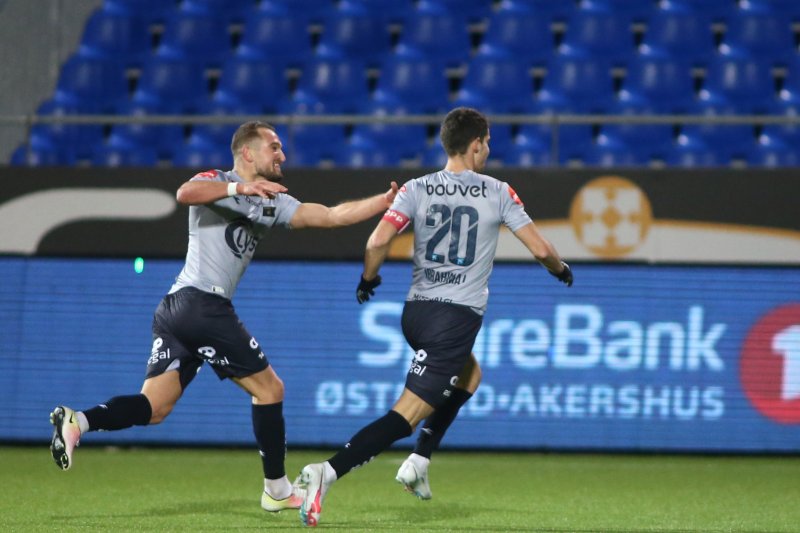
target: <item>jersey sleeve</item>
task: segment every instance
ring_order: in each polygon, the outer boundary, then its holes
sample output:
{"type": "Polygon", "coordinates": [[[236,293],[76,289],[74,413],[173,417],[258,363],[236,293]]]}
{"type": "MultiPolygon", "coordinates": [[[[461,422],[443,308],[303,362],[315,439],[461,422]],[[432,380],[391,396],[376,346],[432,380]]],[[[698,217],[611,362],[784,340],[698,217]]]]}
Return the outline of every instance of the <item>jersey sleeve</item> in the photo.
{"type": "Polygon", "coordinates": [[[194,175],[189,181],[227,181],[223,173],[217,170],[208,170],[206,171],[200,172],[194,175]]]}
{"type": "Polygon", "coordinates": [[[403,185],[399,190],[391,207],[385,213],[382,218],[396,227],[399,233],[406,229],[411,222],[412,216],[415,210],[415,195],[417,180],[412,180],[403,185]]]}
{"type": "Polygon", "coordinates": [[[284,193],[282,193],[277,195],[274,200],[275,208],[275,217],[274,226],[290,227],[290,221],[301,203],[301,202],[292,196],[284,193]]]}
{"type": "Polygon", "coordinates": [[[501,215],[503,223],[513,232],[529,224],[532,220],[525,210],[524,205],[522,201],[512,187],[502,181],[501,186],[500,197],[501,215]]]}

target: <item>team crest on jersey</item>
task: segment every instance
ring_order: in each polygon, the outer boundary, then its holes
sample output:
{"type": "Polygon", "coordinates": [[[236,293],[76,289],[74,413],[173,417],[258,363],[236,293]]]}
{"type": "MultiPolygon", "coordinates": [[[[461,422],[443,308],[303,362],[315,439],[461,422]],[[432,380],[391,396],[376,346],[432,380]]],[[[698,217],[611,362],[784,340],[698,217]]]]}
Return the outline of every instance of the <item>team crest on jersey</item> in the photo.
{"type": "Polygon", "coordinates": [[[516,204],[523,205],[523,203],[515,191],[510,185],[508,188],[509,195],[516,204]]]}
{"type": "Polygon", "coordinates": [[[407,189],[406,185],[404,185],[400,187],[399,192],[406,192],[407,190],[407,189]]]}
{"type": "Polygon", "coordinates": [[[204,178],[211,179],[215,178],[217,174],[217,170],[209,170],[207,171],[201,172],[196,174],[193,178],[204,178]]]}
{"type": "Polygon", "coordinates": [[[252,230],[253,223],[248,219],[244,218],[240,218],[229,223],[225,231],[225,239],[227,244],[235,256],[241,259],[243,255],[254,250],[258,242],[258,239],[252,230]]]}

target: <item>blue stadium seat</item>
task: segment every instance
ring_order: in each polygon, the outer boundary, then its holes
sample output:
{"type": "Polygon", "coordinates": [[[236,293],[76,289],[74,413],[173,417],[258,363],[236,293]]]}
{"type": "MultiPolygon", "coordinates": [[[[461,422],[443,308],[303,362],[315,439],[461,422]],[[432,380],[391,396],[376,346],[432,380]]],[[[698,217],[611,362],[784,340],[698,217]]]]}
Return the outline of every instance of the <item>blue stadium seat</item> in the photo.
{"type": "Polygon", "coordinates": [[[308,30],[309,22],[306,12],[296,8],[291,9],[280,3],[268,3],[264,2],[258,9],[251,13],[245,24],[239,47],[238,53],[262,57],[271,62],[280,61],[285,66],[298,67],[304,64],[312,55],[311,37],[308,30]]]}
{"type": "Polygon", "coordinates": [[[426,0],[422,0],[409,18],[414,22],[405,26],[400,36],[399,43],[422,50],[429,57],[443,61],[449,66],[458,66],[466,62],[470,54],[471,43],[466,16],[460,11],[456,10],[451,12],[442,4],[426,0]]]}
{"type": "Polygon", "coordinates": [[[334,162],[337,167],[366,168],[386,167],[399,166],[401,162],[401,155],[390,145],[385,145],[377,142],[368,135],[364,135],[359,133],[354,133],[342,149],[336,153],[334,162]]]}
{"type": "Polygon", "coordinates": [[[158,113],[169,114],[196,113],[209,98],[208,82],[203,68],[191,61],[181,54],[160,51],[145,63],[135,91],[132,97],[132,102],[156,109],[158,113]]]}
{"type": "Polygon", "coordinates": [[[144,19],[135,15],[123,7],[110,4],[95,11],[88,19],[82,35],[80,46],[92,53],[100,55],[126,66],[140,67],[145,58],[151,53],[151,37],[144,19]]]}
{"type": "Polygon", "coordinates": [[[796,57],[788,62],[782,86],[778,94],[778,105],[780,113],[788,115],[800,115],[800,58],[796,57]]]}
{"type": "MultiPolygon", "coordinates": [[[[93,151],[95,146],[103,142],[103,126],[99,124],[70,124],[40,123],[31,127],[31,136],[49,140],[55,143],[61,151],[72,156],[77,159],[88,159],[93,151]]],[[[49,100],[42,103],[38,108],[36,114],[40,116],[66,116],[86,113],[79,108],[53,100],[49,100]]],[[[43,153],[47,150],[42,149],[43,153]]]]}
{"type": "Polygon", "coordinates": [[[750,57],[767,64],[779,64],[787,62],[796,53],[791,22],[783,13],[772,10],[768,5],[764,4],[745,2],[728,21],[724,39],[719,48],[720,52],[728,56],[750,57]]]}
{"type": "MultiPolygon", "coordinates": [[[[675,127],[671,124],[635,123],[624,123],[604,124],[601,128],[601,134],[608,139],[618,140],[636,152],[635,156],[638,160],[646,162],[652,160],[663,160],[668,149],[672,145],[675,127]]],[[[629,108],[612,110],[615,115],[632,116],[654,114],[655,110],[644,108],[639,109],[629,108]]]]}
{"type": "MultiPolygon", "coordinates": [[[[287,156],[286,166],[298,167],[303,166],[316,166],[324,160],[333,161],[337,153],[345,145],[345,126],[338,124],[329,125],[325,124],[290,124],[285,135],[281,135],[284,146],[284,151],[287,156]]],[[[307,116],[333,113],[338,112],[331,109],[323,102],[312,95],[296,93],[292,98],[281,103],[279,107],[279,113],[298,116],[307,116]]]]}
{"type": "Polygon", "coordinates": [[[295,94],[292,98],[303,99],[311,97],[317,99],[323,103],[328,111],[334,113],[358,113],[368,101],[369,95],[368,91],[367,70],[365,63],[357,59],[347,58],[329,50],[315,56],[303,69],[295,94]]]}
{"type": "Polygon", "coordinates": [[[70,166],[75,164],[76,160],[74,155],[71,151],[62,149],[56,142],[46,136],[41,135],[31,134],[28,142],[24,143],[15,149],[11,156],[9,163],[14,166],[28,166],[32,167],[51,166],[70,166]]]}
{"type": "Polygon", "coordinates": [[[534,9],[526,3],[506,1],[502,3],[498,9],[491,17],[482,44],[494,48],[500,48],[508,50],[523,64],[540,66],[546,64],[554,52],[554,36],[551,30],[551,20],[534,9]]]}
{"type": "Polygon", "coordinates": [[[796,167],[800,165],[800,155],[796,149],[794,144],[781,137],[771,132],[764,132],[758,138],[751,148],[747,155],[747,161],[748,165],[770,168],[791,167],[796,167]]]}
{"type": "Polygon", "coordinates": [[[743,57],[722,55],[713,59],[709,65],[704,85],[697,96],[702,108],[729,111],[742,114],[755,113],[773,113],[777,108],[777,98],[775,83],[770,65],[755,58],[747,56],[743,57]]]}
{"type": "Polygon", "coordinates": [[[446,111],[449,106],[448,98],[449,82],[445,74],[444,63],[433,58],[428,58],[419,50],[399,45],[394,53],[386,57],[380,70],[380,74],[373,97],[374,101],[395,107],[399,105],[415,113],[437,113],[446,111]]]}
{"type": "Polygon", "coordinates": [[[421,163],[422,168],[429,168],[437,170],[440,170],[444,168],[447,162],[447,156],[438,138],[437,141],[427,148],[423,153],[421,163]]]}
{"type": "Polygon", "coordinates": [[[641,147],[634,144],[627,143],[620,138],[602,133],[598,137],[596,143],[587,149],[583,156],[583,161],[585,165],[599,167],[629,167],[646,166],[650,161],[650,157],[648,152],[641,149],[641,147]]]}
{"type": "Polygon", "coordinates": [[[676,114],[687,113],[693,108],[695,99],[694,86],[690,62],[680,58],[674,58],[662,50],[647,49],[628,64],[627,73],[618,95],[620,109],[646,109],[651,112],[676,114]]]}
{"type": "Polygon", "coordinates": [[[590,6],[604,6],[614,12],[627,18],[632,21],[640,22],[646,20],[651,14],[652,10],[657,7],[657,2],[642,0],[581,0],[580,7],[584,9],[590,6]]]}
{"type": "MultiPolygon", "coordinates": [[[[354,127],[353,136],[369,137],[383,149],[390,150],[398,154],[399,158],[412,159],[418,156],[425,148],[427,133],[427,124],[400,124],[376,123],[374,124],[359,124],[354,127]]],[[[372,101],[369,106],[364,109],[364,113],[378,117],[399,117],[406,116],[415,112],[398,101],[393,103],[385,101],[372,101]]]]}
{"type": "Polygon", "coordinates": [[[149,146],[137,145],[129,139],[115,136],[113,133],[106,143],[98,146],[95,150],[92,157],[92,163],[94,166],[107,167],[121,167],[125,166],[140,167],[152,167],[157,163],[158,159],[155,148],[149,146]]]}
{"type": "Polygon", "coordinates": [[[654,10],[647,22],[647,28],[640,46],[641,53],[654,52],[659,52],[668,54],[678,60],[684,60],[696,66],[706,65],[716,52],[716,46],[712,29],[712,19],[710,14],[700,9],[694,9],[693,5],[672,1],[667,1],[662,4],[660,9],[654,10]]]}
{"type": "MultiPolygon", "coordinates": [[[[112,134],[115,138],[128,141],[129,145],[153,147],[162,159],[170,159],[177,147],[184,143],[184,126],[179,124],[172,124],[158,125],[133,122],[126,124],[113,125],[112,134]]],[[[143,102],[132,102],[120,109],[120,114],[135,117],[142,117],[150,115],[158,115],[163,113],[163,109],[153,103],[143,102]]]]}
{"type": "Polygon", "coordinates": [[[118,104],[127,98],[128,92],[128,82],[122,66],[112,60],[96,54],[92,54],[80,48],[78,53],[72,55],[64,64],[61,69],[53,99],[60,104],[75,108],[78,112],[89,113],[113,113],[118,104]]]}
{"type": "Polygon", "coordinates": [[[513,143],[502,159],[504,166],[519,167],[548,166],[553,163],[551,151],[550,137],[540,135],[533,132],[529,131],[518,134],[515,138],[513,143]]]}
{"type": "MultiPolygon", "coordinates": [[[[749,124],[729,124],[700,123],[696,124],[686,124],[681,129],[681,137],[685,136],[693,140],[698,139],[702,140],[709,150],[715,153],[718,158],[726,164],[732,159],[743,159],[748,150],[755,141],[755,134],[754,127],[749,124]]],[[[733,114],[728,111],[719,111],[713,108],[703,109],[700,105],[694,114],[701,114],[709,116],[727,116],[733,114]]]]}
{"type": "Polygon", "coordinates": [[[591,57],[580,54],[557,54],[550,62],[540,90],[537,96],[537,106],[543,111],[550,111],[580,113],[602,113],[611,108],[614,102],[613,80],[609,63],[600,57],[591,57]]]}
{"type": "Polygon", "coordinates": [[[505,9],[507,4],[520,4],[529,7],[545,19],[551,22],[566,22],[578,8],[578,3],[573,1],[534,0],[502,0],[498,7],[500,10],[505,9]]]}
{"type": "Polygon", "coordinates": [[[512,148],[514,142],[513,127],[509,124],[500,124],[492,123],[491,116],[489,116],[490,146],[490,151],[489,164],[495,161],[499,162],[503,161],[512,148]]]}
{"type": "Polygon", "coordinates": [[[227,105],[232,107],[247,108],[254,113],[276,113],[279,101],[287,97],[289,92],[284,70],[280,63],[272,63],[265,59],[239,53],[229,56],[223,65],[217,88],[211,99],[216,103],[227,105]]]}
{"type": "Polygon", "coordinates": [[[735,11],[738,7],[738,0],[668,0],[668,2],[678,4],[684,4],[690,7],[698,13],[703,12],[710,16],[714,22],[723,22],[735,14],[735,11]]]}
{"type": "Polygon", "coordinates": [[[558,154],[558,162],[563,165],[575,160],[582,160],[585,153],[591,146],[593,142],[593,129],[591,125],[574,124],[560,125],[554,130],[551,124],[524,124],[520,128],[516,138],[541,138],[552,150],[554,143],[558,154]]]}
{"type": "Polygon", "coordinates": [[[490,47],[482,46],[478,53],[468,64],[467,73],[457,94],[454,104],[478,108],[497,113],[529,113],[533,105],[533,80],[529,72],[529,67],[508,51],[490,47]]]}
{"type": "Polygon", "coordinates": [[[223,169],[230,168],[232,164],[232,157],[229,144],[224,143],[198,135],[193,134],[184,145],[180,146],[175,152],[172,159],[172,164],[177,167],[200,168],[210,168],[223,169]]]}
{"type": "Polygon", "coordinates": [[[189,3],[185,4],[168,16],[158,51],[168,55],[181,55],[186,62],[191,61],[196,62],[206,67],[219,67],[225,57],[232,48],[230,36],[226,22],[221,16],[205,7],[189,3]]]}
{"type": "Polygon", "coordinates": [[[750,4],[765,4],[777,12],[794,21],[800,20],[800,3],[795,0],[744,0],[750,4]]]}
{"type": "Polygon", "coordinates": [[[473,23],[482,22],[489,18],[492,12],[491,3],[484,0],[433,0],[431,1],[440,3],[450,11],[463,13],[467,18],[468,22],[473,23]]]}
{"type": "Polygon", "coordinates": [[[576,11],[567,22],[567,28],[560,46],[560,52],[566,54],[580,53],[594,57],[602,58],[616,65],[623,65],[635,53],[635,46],[634,35],[631,28],[632,22],[631,16],[625,13],[617,13],[607,4],[590,3],[576,11]]]}
{"type": "Polygon", "coordinates": [[[337,8],[328,11],[323,22],[324,29],[319,45],[341,50],[345,56],[357,58],[366,62],[367,66],[377,67],[383,55],[389,52],[391,41],[387,21],[360,3],[350,0],[344,0],[337,8]]]}
{"type": "Polygon", "coordinates": [[[163,0],[104,0],[104,8],[121,8],[144,21],[147,25],[156,24],[163,24],[167,18],[176,8],[177,3],[163,0]]]}
{"type": "Polygon", "coordinates": [[[392,24],[402,24],[407,22],[414,9],[415,0],[346,0],[350,2],[357,2],[370,11],[371,14],[381,21],[392,24]]]}
{"type": "Polygon", "coordinates": [[[731,158],[729,154],[722,152],[718,152],[708,145],[702,138],[691,135],[681,134],[669,150],[665,161],[667,165],[671,167],[694,168],[700,168],[720,166],[728,166],[731,162],[731,158]]]}
{"type": "Polygon", "coordinates": [[[228,24],[241,24],[246,20],[250,13],[258,5],[258,0],[183,0],[182,8],[191,5],[207,10],[213,13],[218,17],[223,19],[228,24]]]}
{"type": "MultiPolygon", "coordinates": [[[[198,113],[212,117],[230,117],[239,115],[244,116],[257,116],[263,114],[262,107],[257,103],[253,104],[246,102],[223,102],[212,100],[202,107],[198,113]]],[[[233,135],[239,124],[231,122],[218,122],[213,123],[207,123],[195,124],[192,129],[192,135],[197,136],[214,141],[215,143],[230,144],[233,135]]]]}

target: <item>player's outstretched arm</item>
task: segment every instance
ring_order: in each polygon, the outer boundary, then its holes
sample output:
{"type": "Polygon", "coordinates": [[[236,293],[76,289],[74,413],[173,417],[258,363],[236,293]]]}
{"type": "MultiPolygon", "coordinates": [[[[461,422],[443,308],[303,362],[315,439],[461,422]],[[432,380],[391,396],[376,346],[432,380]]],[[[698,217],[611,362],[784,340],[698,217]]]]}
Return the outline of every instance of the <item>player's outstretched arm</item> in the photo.
{"type": "Polygon", "coordinates": [[[398,233],[397,227],[385,220],[381,220],[378,224],[368,240],[365,251],[364,270],[359,281],[356,291],[356,295],[358,303],[363,303],[369,300],[370,296],[374,296],[374,289],[381,284],[381,278],[378,273],[388,254],[391,241],[398,233]]]}
{"type": "Polygon", "coordinates": [[[328,207],[321,204],[311,203],[302,203],[297,209],[291,220],[291,227],[296,228],[314,227],[319,228],[332,228],[350,225],[361,222],[381,213],[391,206],[398,191],[397,183],[392,180],[390,189],[384,193],[360,200],[348,201],[332,207],[328,207]]]}
{"type": "Polygon", "coordinates": [[[190,180],[181,185],[176,194],[177,201],[183,205],[197,205],[208,204],[229,196],[239,195],[260,196],[264,198],[273,198],[279,193],[283,193],[289,189],[278,183],[265,180],[258,180],[251,182],[241,182],[235,183],[231,182],[198,180],[190,180]]]}
{"type": "Polygon", "coordinates": [[[539,231],[535,224],[532,222],[513,232],[515,236],[527,247],[537,261],[539,261],[555,278],[571,287],[573,280],[571,270],[568,264],[562,260],[555,248],[539,231]]]}

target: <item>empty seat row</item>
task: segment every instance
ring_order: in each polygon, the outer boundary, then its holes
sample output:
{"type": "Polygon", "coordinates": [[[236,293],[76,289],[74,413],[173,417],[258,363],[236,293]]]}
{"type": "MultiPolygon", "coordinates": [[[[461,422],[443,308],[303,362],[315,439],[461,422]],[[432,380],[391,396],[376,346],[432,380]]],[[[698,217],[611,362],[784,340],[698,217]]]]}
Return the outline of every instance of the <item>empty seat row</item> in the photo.
{"type": "MultiPolygon", "coordinates": [[[[658,164],[679,167],[725,166],[735,163],[766,167],[798,166],[800,155],[793,148],[800,139],[800,127],[766,126],[758,136],[750,126],[685,126],[676,137],[673,127],[605,126],[595,137],[590,126],[561,126],[556,138],[546,126],[524,126],[512,137],[510,126],[498,125],[492,127],[490,166],[539,166],[580,164],[590,166],[643,166],[658,164]]],[[[309,142],[311,132],[279,130],[284,138],[288,167],[314,167],[318,166],[361,167],[399,166],[409,164],[431,167],[444,165],[446,157],[439,144],[417,131],[395,143],[383,142],[365,129],[357,129],[347,138],[342,127],[328,126],[326,133],[315,132],[317,142],[309,142]]],[[[135,139],[113,134],[107,139],[97,141],[83,159],[65,150],[55,141],[45,136],[33,135],[29,144],[20,146],[13,155],[11,163],[17,165],[73,165],[84,161],[96,166],[153,166],[166,160],[175,167],[204,168],[228,168],[232,165],[229,145],[196,133],[184,141],[180,135],[173,139],[173,153],[166,159],[155,146],[137,144],[135,139]]]]}

